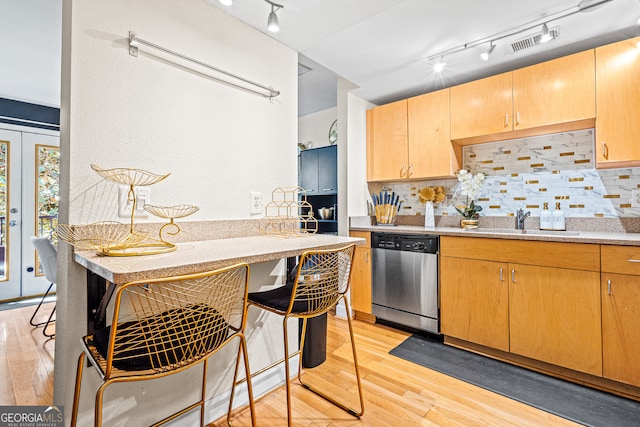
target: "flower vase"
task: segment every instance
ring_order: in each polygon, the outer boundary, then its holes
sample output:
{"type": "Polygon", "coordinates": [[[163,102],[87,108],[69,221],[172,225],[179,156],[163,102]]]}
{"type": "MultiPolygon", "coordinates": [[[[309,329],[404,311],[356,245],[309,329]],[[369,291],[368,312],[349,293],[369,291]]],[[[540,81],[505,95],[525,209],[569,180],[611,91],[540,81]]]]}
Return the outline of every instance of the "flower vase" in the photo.
{"type": "Polygon", "coordinates": [[[476,219],[464,219],[460,221],[460,224],[461,228],[470,229],[477,229],[478,227],[478,220],[476,219]]]}
{"type": "Polygon", "coordinates": [[[434,210],[433,202],[429,201],[425,202],[425,222],[424,226],[427,227],[435,227],[435,223],[434,210]]]}

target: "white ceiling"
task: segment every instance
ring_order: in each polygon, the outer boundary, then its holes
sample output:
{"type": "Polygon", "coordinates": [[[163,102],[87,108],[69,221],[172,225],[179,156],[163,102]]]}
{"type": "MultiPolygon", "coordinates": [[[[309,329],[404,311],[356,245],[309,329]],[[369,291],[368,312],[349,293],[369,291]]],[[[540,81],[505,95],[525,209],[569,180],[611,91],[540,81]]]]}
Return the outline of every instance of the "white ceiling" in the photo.
{"type": "Polygon", "coordinates": [[[60,103],[62,0],[0,0],[0,56],[2,63],[0,67],[0,97],[18,100],[55,107],[59,107],[60,103]]]}
{"type": "Polygon", "coordinates": [[[631,37],[639,35],[640,2],[636,0],[611,0],[591,10],[560,18],[564,14],[578,10],[579,0],[533,0],[527,1],[487,0],[456,0],[438,1],[416,0],[275,0],[285,7],[277,12],[281,29],[277,34],[266,31],[266,22],[270,7],[265,0],[235,0],[231,6],[223,6],[216,0],[206,1],[299,52],[301,64],[310,64],[311,71],[301,75],[299,85],[300,97],[299,116],[335,106],[336,74],[360,87],[353,92],[365,100],[380,104],[443,88],[631,37]],[[560,37],[547,43],[514,53],[507,53],[506,45],[523,37],[537,33],[544,22],[552,18],[549,28],[559,27],[560,37]],[[461,51],[444,56],[447,65],[441,74],[434,73],[428,58],[459,47],[461,51]],[[496,42],[496,47],[488,62],[478,56],[488,48],[490,39],[504,37],[496,42]],[[503,37],[514,30],[530,27],[537,26],[514,36],[503,37]],[[463,47],[477,41],[485,41],[480,46],[463,47]],[[326,95],[333,90],[333,98],[326,95]]]}

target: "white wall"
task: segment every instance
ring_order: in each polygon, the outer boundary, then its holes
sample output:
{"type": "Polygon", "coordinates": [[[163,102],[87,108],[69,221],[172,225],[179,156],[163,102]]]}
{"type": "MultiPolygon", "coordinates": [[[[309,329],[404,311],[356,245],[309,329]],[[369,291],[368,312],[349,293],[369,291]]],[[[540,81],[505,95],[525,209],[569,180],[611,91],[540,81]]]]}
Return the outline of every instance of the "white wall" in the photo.
{"type": "Polygon", "coordinates": [[[352,94],[348,94],[348,122],[349,124],[347,136],[349,142],[348,147],[348,156],[349,160],[348,173],[347,203],[349,216],[367,216],[367,200],[371,200],[370,199],[366,177],[366,110],[374,107],[375,105],[352,94]]]}
{"type": "MultiPolygon", "coordinates": [[[[249,218],[249,191],[261,191],[267,202],[274,187],[297,184],[296,144],[297,140],[297,53],[207,4],[204,0],[109,0],[64,0],[63,7],[61,171],[61,223],[86,223],[115,217],[117,186],[103,181],[90,168],[91,162],[105,168],[126,167],[143,169],[156,173],[172,173],[165,181],[150,187],[152,205],[197,204],[201,210],[189,219],[216,219],[249,218]],[[128,31],[134,31],[142,38],[279,90],[282,94],[272,103],[267,99],[230,87],[200,73],[188,70],[168,56],[141,47],[138,58],[128,55],[128,31]]],[[[85,332],[86,289],[84,270],[72,261],[68,245],[60,249],[58,309],[54,401],[70,413],[76,358],[80,351],[79,340],[85,332]]],[[[177,399],[169,394],[166,404],[177,399]]],[[[140,416],[150,410],[139,408],[140,416]]]]}
{"type": "Polygon", "coordinates": [[[263,191],[268,197],[275,186],[296,185],[296,105],[296,53],[199,0],[185,2],[141,0],[131,4],[125,1],[105,2],[94,1],[75,3],[72,39],[71,137],[71,221],[75,223],[102,219],[110,211],[110,198],[103,198],[101,180],[88,166],[93,162],[105,168],[124,167],[139,168],[158,173],[172,173],[168,179],[150,188],[152,204],[166,205],[188,203],[199,204],[200,210],[192,219],[224,219],[249,217],[249,191],[263,191]],[[282,94],[271,104],[267,99],[232,88],[163,60],[174,61],[171,57],[142,47],[138,58],[129,55],[126,42],[129,30],[134,30],[140,37],[197,59],[281,90],[282,94]]]}
{"type": "Polygon", "coordinates": [[[307,148],[318,148],[328,146],[330,145],[328,137],[330,128],[335,120],[337,120],[337,107],[334,107],[314,113],[303,116],[298,118],[298,142],[307,144],[308,140],[312,142],[312,146],[307,148]]]}

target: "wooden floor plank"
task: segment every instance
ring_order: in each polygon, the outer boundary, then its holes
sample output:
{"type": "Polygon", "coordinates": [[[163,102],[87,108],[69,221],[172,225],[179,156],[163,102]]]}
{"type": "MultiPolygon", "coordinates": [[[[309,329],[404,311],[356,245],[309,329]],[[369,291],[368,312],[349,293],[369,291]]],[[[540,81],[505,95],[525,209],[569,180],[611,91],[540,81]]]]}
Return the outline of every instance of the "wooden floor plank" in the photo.
{"type": "MultiPolygon", "coordinates": [[[[34,328],[29,324],[29,320],[37,306],[28,306],[9,310],[0,311],[0,374],[5,380],[0,388],[0,405],[51,405],[53,401],[53,378],[55,341],[42,336],[42,327],[34,328]]],[[[41,309],[42,317],[46,320],[55,303],[43,304],[41,309]]]]}
{"type": "MultiPolygon", "coordinates": [[[[410,335],[405,332],[356,320],[353,325],[365,399],[365,413],[361,419],[354,417],[297,384],[293,384],[294,425],[313,427],[390,426],[519,426],[577,426],[574,423],[390,355],[389,351],[410,335]]],[[[0,376],[5,379],[0,384],[0,405],[48,405],[52,403],[53,378],[53,364],[55,341],[44,337],[40,328],[32,328],[27,322],[35,307],[25,307],[0,312],[0,376]]],[[[327,361],[317,369],[305,371],[306,378],[357,404],[357,396],[347,322],[329,315],[328,330],[327,361]]],[[[256,401],[256,412],[259,426],[286,426],[286,394],[282,386],[256,401]]],[[[251,426],[251,421],[248,408],[235,412],[232,421],[236,426],[251,426]]],[[[210,427],[227,425],[224,418],[208,425],[210,427]]],[[[54,307],[51,303],[42,309],[45,314],[54,307]]]]}
{"type": "MultiPolygon", "coordinates": [[[[365,397],[365,412],[362,418],[358,419],[332,405],[333,410],[324,412],[321,408],[310,409],[317,400],[304,394],[313,394],[296,385],[293,395],[294,425],[326,426],[461,426],[576,426],[577,424],[420,366],[389,354],[391,350],[411,334],[384,326],[376,325],[355,320],[354,331],[365,397]],[[319,419],[319,413],[323,413],[327,418],[319,419]],[[305,412],[309,413],[308,419],[304,420],[305,412]]],[[[335,385],[335,394],[357,401],[348,328],[346,321],[330,316],[328,326],[327,361],[315,369],[306,371],[305,379],[330,387],[335,385]]],[[[258,425],[286,425],[284,386],[262,398],[257,410],[258,425]],[[269,412],[263,417],[261,412],[267,408],[269,412]]],[[[322,401],[322,407],[326,409],[326,403],[322,401]]]]}

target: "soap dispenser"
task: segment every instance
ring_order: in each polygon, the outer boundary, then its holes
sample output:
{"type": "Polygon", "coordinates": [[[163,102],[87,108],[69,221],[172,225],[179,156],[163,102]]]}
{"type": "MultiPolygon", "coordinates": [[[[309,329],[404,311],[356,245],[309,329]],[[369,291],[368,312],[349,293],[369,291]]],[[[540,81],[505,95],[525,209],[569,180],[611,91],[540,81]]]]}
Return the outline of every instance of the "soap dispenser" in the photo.
{"type": "Polygon", "coordinates": [[[563,211],[562,211],[560,206],[560,202],[556,202],[556,210],[553,212],[552,217],[553,229],[556,230],[566,230],[565,216],[563,211]]]}
{"type": "Polygon", "coordinates": [[[543,209],[540,214],[539,227],[542,230],[549,230],[553,229],[553,221],[552,214],[549,210],[547,201],[543,205],[543,209]]]}

